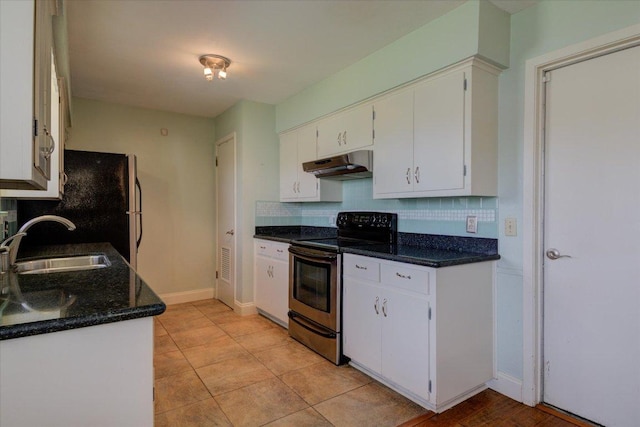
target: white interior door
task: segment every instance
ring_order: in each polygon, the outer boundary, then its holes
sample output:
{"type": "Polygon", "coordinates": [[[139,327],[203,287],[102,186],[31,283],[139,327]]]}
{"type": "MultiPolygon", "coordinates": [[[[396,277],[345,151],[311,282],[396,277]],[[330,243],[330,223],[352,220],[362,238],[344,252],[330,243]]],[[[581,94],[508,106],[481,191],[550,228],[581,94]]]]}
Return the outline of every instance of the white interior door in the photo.
{"type": "Polygon", "coordinates": [[[235,273],[236,231],[235,216],[236,196],[235,135],[232,135],[217,142],[216,157],[216,167],[217,223],[217,298],[229,307],[234,308],[235,294],[235,273]]]}
{"type": "Polygon", "coordinates": [[[640,426],[640,47],[635,47],[551,71],[546,91],[545,182],[543,340],[543,401],[549,404],[607,426],[640,426]]]}

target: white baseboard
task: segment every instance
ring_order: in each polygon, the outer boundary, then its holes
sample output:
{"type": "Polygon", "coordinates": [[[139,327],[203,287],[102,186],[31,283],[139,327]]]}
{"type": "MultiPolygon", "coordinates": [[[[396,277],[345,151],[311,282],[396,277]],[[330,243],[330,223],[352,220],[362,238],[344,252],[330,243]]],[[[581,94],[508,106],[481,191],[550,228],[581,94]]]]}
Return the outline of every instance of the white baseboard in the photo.
{"type": "Polygon", "coordinates": [[[168,305],[183,303],[202,300],[207,299],[212,299],[214,296],[214,292],[213,288],[205,288],[203,289],[199,289],[188,291],[179,292],[163,294],[159,295],[162,300],[168,305]]]}
{"type": "Polygon", "coordinates": [[[507,374],[499,372],[497,379],[490,380],[487,384],[490,388],[498,392],[519,402],[523,402],[522,389],[522,380],[517,379],[507,374]]]}
{"type": "Polygon", "coordinates": [[[240,303],[238,300],[234,301],[234,311],[238,314],[242,316],[256,314],[258,314],[257,308],[255,304],[256,303],[250,302],[252,303],[240,303]]]}

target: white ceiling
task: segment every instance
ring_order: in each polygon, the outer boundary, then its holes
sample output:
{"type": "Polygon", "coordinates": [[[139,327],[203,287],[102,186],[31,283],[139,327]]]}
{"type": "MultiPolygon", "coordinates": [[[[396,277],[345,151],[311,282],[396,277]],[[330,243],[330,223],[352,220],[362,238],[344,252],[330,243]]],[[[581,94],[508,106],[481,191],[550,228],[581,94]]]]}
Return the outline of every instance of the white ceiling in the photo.
{"type": "MultiPolygon", "coordinates": [[[[211,117],[215,117],[241,99],[276,104],[305,88],[352,64],[418,28],[463,4],[466,0],[204,0],[67,0],[65,4],[67,17],[72,90],[74,96],[154,109],[211,117]],[[198,57],[209,52],[231,58],[227,81],[206,82],[198,57]]],[[[509,13],[515,13],[534,4],[538,0],[491,0],[509,13]]]]}

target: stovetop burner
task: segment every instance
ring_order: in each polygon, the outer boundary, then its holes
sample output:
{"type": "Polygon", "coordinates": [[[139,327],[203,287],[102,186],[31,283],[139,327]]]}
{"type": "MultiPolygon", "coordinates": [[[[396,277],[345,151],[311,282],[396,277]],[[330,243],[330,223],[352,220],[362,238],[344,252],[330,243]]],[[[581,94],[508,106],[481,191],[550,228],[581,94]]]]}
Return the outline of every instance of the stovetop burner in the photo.
{"type": "Polygon", "coordinates": [[[338,229],[336,238],[309,239],[292,241],[292,245],[323,249],[329,251],[338,252],[340,248],[349,247],[371,245],[386,245],[393,246],[397,241],[397,214],[392,213],[372,212],[340,212],[336,219],[336,224],[338,229]]]}

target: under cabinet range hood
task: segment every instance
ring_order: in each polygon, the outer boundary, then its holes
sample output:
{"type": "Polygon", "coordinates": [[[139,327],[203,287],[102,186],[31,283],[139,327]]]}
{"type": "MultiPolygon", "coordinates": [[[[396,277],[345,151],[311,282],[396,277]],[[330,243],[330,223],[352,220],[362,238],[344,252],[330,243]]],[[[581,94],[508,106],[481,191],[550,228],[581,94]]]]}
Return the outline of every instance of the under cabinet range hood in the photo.
{"type": "Polygon", "coordinates": [[[373,164],[373,150],[360,150],[353,152],[308,162],[304,162],[302,166],[304,171],[313,174],[317,177],[337,180],[341,180],[367,178],[372,176],[373,164]]]}

